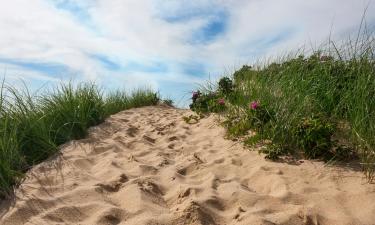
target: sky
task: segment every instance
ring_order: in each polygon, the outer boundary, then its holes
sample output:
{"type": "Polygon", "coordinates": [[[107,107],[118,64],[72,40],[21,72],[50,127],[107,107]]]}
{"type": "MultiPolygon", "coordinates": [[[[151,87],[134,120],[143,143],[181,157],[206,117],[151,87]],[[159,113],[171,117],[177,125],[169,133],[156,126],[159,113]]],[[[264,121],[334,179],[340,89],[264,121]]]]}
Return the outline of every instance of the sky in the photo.
{"type": "Polygon", "coordinates": [[[27,85],[32,90],[71,80],[75,82],[86,81],[95,82],[105,90],[124,89],[131,90],[136,88],[149,87],[160,92],[164,98],[172,98],[178,106],[185,105],[191,94],[198,84],[232,73],[244,64],[252,64],[267,57],[281,55],[304,46],[317,46],[330,36],[336,39],[342,39],[358,30],[362,16],[367,7],[366,22],[372,30],[375,23],[375,0],[212,0],[0,0],[0,69],[6,81],[17,85],[21,82],[27,85]]]}

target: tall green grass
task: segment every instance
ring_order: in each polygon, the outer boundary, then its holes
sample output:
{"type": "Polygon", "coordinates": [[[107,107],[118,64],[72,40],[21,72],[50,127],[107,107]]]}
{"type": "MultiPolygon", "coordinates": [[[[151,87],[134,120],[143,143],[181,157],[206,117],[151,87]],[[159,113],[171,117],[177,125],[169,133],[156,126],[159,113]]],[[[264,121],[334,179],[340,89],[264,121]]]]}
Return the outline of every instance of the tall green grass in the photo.
{"type": "Polygon", "coordinates": [[[233,74],[230,92],[224,92],[220,89],[222,85],[218,85],[218,89],[202,90],[200,96],[191,106],[196,112],[213,111],[218,98],[224,98],[226,102],[225,109],[223,113],[227,118],[224,124],[228,131],[229,136],[245,136],[250,129],[256,131],[256,136],[244,137],[245,143],[251,145],[261,142],[266,144],[267,148],[263,151],[270,158],[276,159],[280,155],[304,153],[306,157],[313,158],[321,157],[328,160],[340,160],[358,157],[368,179],[372,180],[375,176],[375,47],[375,43],[373,34],[366,33],[357,36],[355,40],[344,42],[340,47],[332,42],[309,53],[300,52],[277,59],[272,62],[254,66],[244,66],[233,74]],[[259,109],[250,109],[249,104],[256,100],[259,104],[259,109]]]}
{"type": "Polygon", "coordinates": [[[150,90],[145,89],[141,90],[136,90],[131,95],[123,91],[119,91],[104,95],[100,89],[94,84],[80,84],[75,86],[72,84],[62,84],[53,90],[43,94],[31,95],[27,89],[20,91],[3,83],[0,92],[0,197],[6,197],[13,189],[14,185],[18,184],[22,178],[25,171],[35,164],[40,162],[58,151],[58,146],[70,140],[84,138],[89,127],[103,122],[106,117],[117,112],[130,108],[157,104],[159,100],[158,94],[150,90]]]}

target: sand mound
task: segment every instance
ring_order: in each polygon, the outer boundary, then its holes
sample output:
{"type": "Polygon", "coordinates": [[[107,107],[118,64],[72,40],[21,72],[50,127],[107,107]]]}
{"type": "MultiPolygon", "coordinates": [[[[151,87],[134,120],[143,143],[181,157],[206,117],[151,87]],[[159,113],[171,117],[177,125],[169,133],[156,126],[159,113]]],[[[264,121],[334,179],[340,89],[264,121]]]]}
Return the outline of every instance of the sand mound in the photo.
{"type": "Polygon", "coordinates": [[[244,150],[240,144],[224,139],[224,130],[216,125],[214,116],[201,120],[198,124],[189,125],[182,120],[182,116],[190,113],[190,111],[163,107],[146,107],[125,111],[115,115],[99,126],[91,129],[89,138],[82,140],[70,142],[63,147],[61,156],[38,165],[29,172],[27,178],[18,190],[14,202],[2,202],[0,225],[32,224],[43,225],[59,224],[112,225],[134,225],[141,224],[154,225],[193,224],[198,225],[231,224],[258,225],[263,224],[324,224],[331,225],[356,224],[375,224],[375,187],[366,183],[361,172],[341,167],[327,167],[323,163],[309,161],[290,163],[279,163],[266,161],[258,153],[244,150]]]}

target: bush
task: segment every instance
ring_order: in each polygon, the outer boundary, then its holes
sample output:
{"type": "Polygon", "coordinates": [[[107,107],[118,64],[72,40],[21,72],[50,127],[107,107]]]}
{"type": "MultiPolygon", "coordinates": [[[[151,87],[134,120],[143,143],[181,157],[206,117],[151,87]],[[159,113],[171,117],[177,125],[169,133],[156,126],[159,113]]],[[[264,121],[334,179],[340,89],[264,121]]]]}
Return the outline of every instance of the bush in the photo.
{"type": "Polygon", "coordinates": [[[288,151],[282,146],[277,144],[272,143],[267,145],[266,144],[265,148],[261,149],[260,152],[261,153],[265,154],[265,157],[266,159],[275,160],[279,159],[280,156],[287,154],[288,151]]]}
{"type": "Polygon", "coordinates": [[[224,77],[220,79],[218,84],[219,86],[219,91],[225,95],[226,95],[232,92],[234,87],[233,86],[232,80],[231,79],[227,77],[224,77]]]}
{"type": "Polygon", "coordinates": [[[233,75],[235,83],[240,83],[241,79],[242,81],[248,73],[252,68],[252,67],[247,65],[243,65],[243,67],[235,72],[234,73],[233,75]]]}
{"type": "Polygon", "coordinates": [[[331,137],[334,131],[333,125],[327,121],[316,116],[312,116],[308,118],[303,118],[297,126],[295,133],[298,141],[298,145],[304,150],[305,155],[309,158],[316,158],[324,156],[328,156],[331,152],[332,144],[331,137]]]}
{"type": "Polygon", "coordinates": [[[189,106],[191,110],[197,112],[198,114],[203,113],[217,112],[221,112],[225,110],[226,108],[226,103],[225,99],[220,97],[221,96],[217,94],[212,92],[206,94],[202,94],[202,93],[198,91],[193,93],[192,99],[193,103],[189,106]]]}

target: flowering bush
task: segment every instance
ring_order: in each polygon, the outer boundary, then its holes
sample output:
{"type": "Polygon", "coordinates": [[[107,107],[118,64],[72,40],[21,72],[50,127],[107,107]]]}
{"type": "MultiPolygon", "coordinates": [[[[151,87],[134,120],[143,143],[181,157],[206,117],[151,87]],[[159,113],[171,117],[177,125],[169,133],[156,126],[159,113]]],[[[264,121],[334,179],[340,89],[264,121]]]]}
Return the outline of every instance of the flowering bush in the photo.
{"type": "Polygon", "coordinates": [[[201,94],[200,91],[195,91],[197,92],[193,92],[192,97],[193,104],[197,99],[198,99],[201,94]]]}
{"type": "Polygon", "coordinates": [[[222,112],[226,110],[226,102],[224,98],[220,98],[216,100],[215,104],[212,104],[211,109],[212,112],[216,112],[217,113],[222,112]]]}
{"type": "Polygon", "coordinates": [[[256,110],[260,105],[258,101],[254,101],[250,103],[249,107],[254,110],[256,110]]]}
{"type": "Polygon", "coordinates": [[[217,103],[220,105],[225,105],[225,100],[222,98],[221,98],[217,100],[217,103]]]}
{"type": "Polygon", "coordinates": [[[225,100],[221,98],[219,100],[217,94],[213,92],[204,94],[198,91],[195,92],[193,92],[192,99],[192,104],[190,104],[190,109],[198,113],[202,113],[217,112],[223,111],[225,108],[225,100]]]}
{"type": "Polygon", "coordinates": [[[265,107],[261,105],[259,101],[253,101],[249,104],[249,108],[248,115],[251,122],[251,125],[255,128],[262,128],[265,124],[271,120],[271,114],[265,107]]]}

